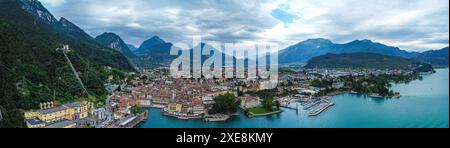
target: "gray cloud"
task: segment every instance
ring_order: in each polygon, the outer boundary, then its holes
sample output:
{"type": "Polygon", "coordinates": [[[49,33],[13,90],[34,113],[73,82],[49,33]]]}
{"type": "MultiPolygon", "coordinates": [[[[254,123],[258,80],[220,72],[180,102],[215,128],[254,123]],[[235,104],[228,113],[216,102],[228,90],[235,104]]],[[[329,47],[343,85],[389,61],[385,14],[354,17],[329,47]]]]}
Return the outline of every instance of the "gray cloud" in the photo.
{"type": "Polygon", "coordinates": [[[84,29],[93,36],[106,32],[113,32],[118,34],[127,42],[137,45],[155,34],[166,40],[172,42],[184,41],[189,43],[191,35],[202,35],[204,39],[220,42],[232,42],[277,43],[283,48],[306,39],[322,37],[327,38],[339,43],[346,42],[357,39],[368,39],[409,50],[418,50],[435,49],[448,46],[449,34],[449,0],[381,0],[377,1],[341,0],[314,1],[306,0],[281,0],[277,1],[267,0],[244,1],[238,0],[126,0],[59,0],[57,4],[44,3],[55,16],[62,16],[67,18],[84,29]],[[270,15],[275,8],[297,16],[291,23],[286,24],[270,15]]]}

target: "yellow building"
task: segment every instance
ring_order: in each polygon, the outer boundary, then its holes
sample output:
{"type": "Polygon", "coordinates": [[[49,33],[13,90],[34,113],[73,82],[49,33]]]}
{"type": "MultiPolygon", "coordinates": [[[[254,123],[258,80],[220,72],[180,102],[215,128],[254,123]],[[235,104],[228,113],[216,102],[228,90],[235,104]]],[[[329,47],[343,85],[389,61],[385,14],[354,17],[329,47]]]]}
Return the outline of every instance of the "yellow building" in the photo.
{"type": "Polygon", "coordinates": [[[85,102],[83,103],[79,102],[76,102],[72,103],[66,104],[63,106],[67,107],[67,114],[66,119],[70,120],[74,120],[81,119],[88,117],[93,109],[93,107],[92,103],[85,102]]]}
{"type": "Polygon", "coordinates": [[[176,110],[174,111],[178,112],[182,112],[182,104],[176,104],[176,110]]]}
{"type": "MultiPolygon", "coordinates": [[[[88,117],[93,109],[93,104],[88,102],[76,102],[72,103],[68,103],[61,106],[47,109],[43,109],[34,111],[25,112],[24,116],[26,120],[28,128],[41,128],[41,127],[50,125],[58,122],[67,121],[71,121],[81,119],[88,117]]],[[[69,127],[73,127],[71,123],[69,127]]]]}
{"type": "Polygon", "coordinates": [[[169,110],[172,111],[178,112],[182,112],[182,104],[169,104],[168,107],[169,110]]]}
{"type": "Polygon", "coordinates": [[[176,104],[169,104],[167,108],[172,111],[176,111],[176,104]]]}

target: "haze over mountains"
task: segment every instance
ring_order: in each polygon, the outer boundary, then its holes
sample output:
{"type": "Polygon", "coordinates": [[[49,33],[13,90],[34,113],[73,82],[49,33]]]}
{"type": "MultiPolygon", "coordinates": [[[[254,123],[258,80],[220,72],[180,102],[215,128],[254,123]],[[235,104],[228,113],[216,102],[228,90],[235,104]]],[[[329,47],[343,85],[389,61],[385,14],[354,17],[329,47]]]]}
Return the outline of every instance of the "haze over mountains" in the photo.
{"type": "MultiPolygon", "coordinates": [[[[321,38],[313,39],[306,40],[279,51],[279,64],[305,64],[310,60],[315,57],[331,53],[335,54],[363,52],[370,53],[374,53],[389,56],[396,56],[416,60],[422,62],[431,64],[435,66],[448,66],[448,47],[440,50],[432,50],[421,53],[417,52],[409,52],[396,47],[386,45],[368,40],[357,40],[343,44],[336,44],[329,40],[321,38]]],[[[140,48],[134,50],[133,52],[140,57],[146,57],[151,59],[155,59],[156,62],[163,62],[166,66],[175,56],[170,56],[169,52],[172,45],[171,43],[167,43],[159,37],[155,36],[145,41],[144,41],[140,48]]]]}
{"type": "Polygon", "coordinates": [[[412,59],[414,59],[418,61],[422,61],[422,62],[431,64],[435,66],[441,66],[448,67],[449,63],[449,47],[444,48],[439,50],[434,50],[428,51],[421,53],[417,56],[412,59]]]}
{"type": "MultiPolygon", "coordinates": [[[[179,48],[177,47],[173,47],[173,44],[165,41],[159,37],[157,36],[153,36],[153,37],[145,41],[141,44],[139,48],[138,48],[133,51],[135,55],[139,57],[141,61],[146,63],[144,67],[159,66],[169,66],[174,59],[178,57],[170,54],[170,50],[173,48],[179,48]]],[[[222,54],[223,59],[232,57],[230,58],[236,59],[236,58],[226,55],[220,50],[215,48],[211,46],[206,43],[200,43],[200,44],[195,46],[195,47],[188,49],[182,49],[185,50],[189,50],[191,55],[191,58],[193,58],[193,52],[196,50],[200,50],[201,54],[204,50],[208,50],[212,51],[212,54],[222,54]]],[[[203,55],[200,57],[202,57],[201,61],[203,62],[213,55],[203,55]]]]}
{"type": "MultiPolygon", "coordinates": [[[[311,39],[303,41],[279,51],[279,64],[305,64],[310,60],[315,57],[331,53],[335,54],[352,53],[364,52],[369,53],[374,53],[389,56],[396,56],[414,60],[434,65],[435,66],[448,66],[448,47],[438,50],[432,50],[421,53],[417,52],[409,52],[396,47],[386,45],[369,40],[357,40],[343,44],[336,44],[329,40],[321,38],[316,39],[311,39]]],[[[145,57],[152,60],[155,62],[165,63],[162,65],[168,65],[175,57],[169,54],[172,44],[166,42],[157,36],[155,36],[143,42],[141,46],[133,51],[138,57],[145,57]]]]}
{"type": "Polygon", "coordinates": [[[137,50],[138,48],[131,44],[126,44],[131,51],[133,52],[137,50]]]}

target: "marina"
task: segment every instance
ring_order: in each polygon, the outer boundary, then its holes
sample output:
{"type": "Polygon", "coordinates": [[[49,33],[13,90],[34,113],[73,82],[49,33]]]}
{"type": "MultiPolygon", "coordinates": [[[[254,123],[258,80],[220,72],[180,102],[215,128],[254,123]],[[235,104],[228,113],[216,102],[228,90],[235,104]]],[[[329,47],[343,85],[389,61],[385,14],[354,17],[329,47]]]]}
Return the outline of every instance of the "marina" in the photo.
{"type": "Polygon", "coordinates": [[[334,106],[334,105],[335,104],[330,101],[326,99],[321,99],[321,103],[319,104],[323,104],[325,105],[321,105],[319,108],[312,110],[309,114],[309,116],[317,116],[329,108],[329,107],[334,106]]]}
{"type": "MultiPolygon", "coordinates": [[[[142,128],[240,128],[330,128],[367,127],[372,128],[395,127],[430,127],[449,128],[449,96],[448,92],[449,86],[449,69],[438,69],[436,74],[424,76],[423,80],[416,80],[406,84],[394,84],[391,89],[399,92],[403,95],[398,99],[377,99],[361,94],[342,94],[328,98],[336,105],[327,109],[316,117],[309,117],[310,110],[298,109],[282,108],[283,112],[280,114],[262,117],[252,118],[247,117],[243,112],[239,111],[237,116],[230,117],[230,119],[224,122],[205,122],[201,120],[181,120],[161,115],[160,109],[149,109],[149,119],[138,127],[142,128]]],[[[301,109],[303,103],[294,102],[289,105],[295,107],[297,103],[301,109]]]]}

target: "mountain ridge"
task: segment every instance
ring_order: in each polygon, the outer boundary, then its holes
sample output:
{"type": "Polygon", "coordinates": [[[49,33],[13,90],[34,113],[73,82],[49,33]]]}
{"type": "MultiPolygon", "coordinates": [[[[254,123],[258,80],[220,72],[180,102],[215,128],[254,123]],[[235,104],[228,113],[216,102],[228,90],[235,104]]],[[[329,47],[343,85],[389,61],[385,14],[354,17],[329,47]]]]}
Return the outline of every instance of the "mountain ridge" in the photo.
{"type": "Polygon", "coordinates": [[[375,53],[363,52],[356,52],[354,53],[344,53],[338,54],[330,53],[312,58],[305,67],[309,69],[314,68],[355,68],[372,69],[370,68],[377,69],[408,69],[410,66],[415,65],[416,62],[413,60],[397,56],[389,56],[375,53]]]}
{"type": "Polygon", "coordinates": [[[334,43],[330,40],[321,38],[315,39],[309,39],[298,43],[288,47],[280,51],[279,54],[280,64],[299,63],[304,63],[311,59],[311,58],[329,53],[337,53],[335,54],[343,53],[366,52],[375,53],[392,56],[399,56],[407,58],[411,58],[419,54],[418,53],[412,52],[408,52],[399,48],[386,45],[366,39],[362,40],[355,40],[347,43],[341,44],[334,43]]]}
{"type": "MultiPolygon", "coordinates": [[[[23,110],[38,109],[41,102],[49,101],[68,102],[78,100],[81,98],[87,98],[96,103],[104,102],[101,100],[107,93],[103,85],[110,74],[105,67],[110,67],[114,69],[126,71],[134,71],[133,67],[121,53],[112,49],[103,47],[95,42],[92,38],[78,38],[79,32],[66,28],[58,21],[46,21],[49,20],[57,20],[54,18],[48,19],[51,15],[37,0],[0,0],[0,44],[0,84],[0,90],[2,90],[0,97],[0,109],[3,114],[3,119],[0,123],[0,127],[25,127],[23,117],[23,110]],[[85,94],[79,84],[63,54],[55,49],[66,44],[70,45],[70,51],[66,53],[84,84],[90,95],[85,94]],[[33,12],[40,12],[46,15],[33,14],[33,12]],[[30,10],[41,10],[39,11],[28,11],[30,10]]],[[[63,21],[69,26],[74,24],[63,21]]]]}
{"type": "Polygon", "coordinates": [[[127,44],[123,41],[121,37],[114,33],[110,32],[105,32],[105,33],[98,35],[95,39],[98,43],[109,48],[115,49],[123,54],[128,58],[131,60],[137,58],[134,54],[129,48],[127,44]]]}
{"type": "Polygon", "coordinates": [[[146,40],[139,46],[138,50],[147,50],[149,48],[153,47],[153,46],[161,44],[166,43],[164,40],[157,36],[155,36],[151,37],[152,38],[146,40]]]}
{"type": "Polygon", "coordinates": [[[170,55],[170,51],[173,45],[174,44],[165,41],[159,37],[158,36],[154,36],[149,39],[145,40],[138,48],[132,51],[136,56],[140,58],[141,62],[141,67],[144,68],[150,68],[162,66],[168,66],[171,62],[172,60],[176,58],[176,56],[174,56],[170,55]]]}
{"type": "Polygon", "coordinates": [[[413,58],[413,59],[426,63],[428,63],[434,66],[441,66],[448,67],[449,65],[449,47],[447,47],[437,50],[430,50],[419,54],[418,56],[413,58]]]}

